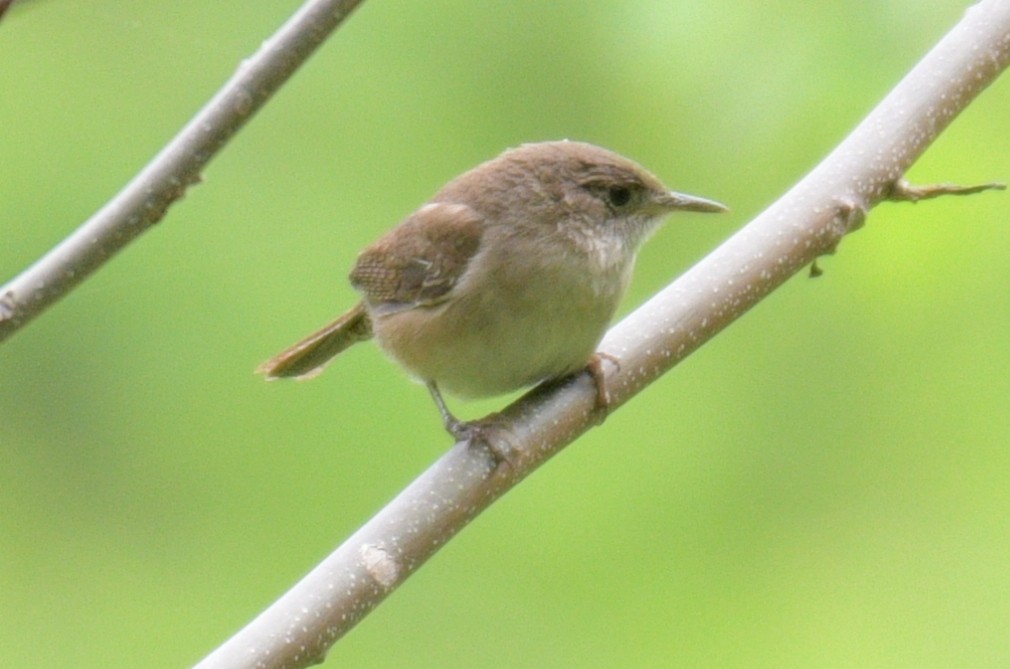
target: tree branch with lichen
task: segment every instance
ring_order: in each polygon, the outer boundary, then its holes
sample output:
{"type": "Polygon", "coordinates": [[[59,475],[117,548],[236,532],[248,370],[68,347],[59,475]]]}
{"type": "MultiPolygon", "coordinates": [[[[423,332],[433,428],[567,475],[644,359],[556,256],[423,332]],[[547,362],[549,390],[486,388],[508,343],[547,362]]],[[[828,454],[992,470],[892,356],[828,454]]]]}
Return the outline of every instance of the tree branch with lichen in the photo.
{"type": "MultiPolygon", "coordinates": [[[[1010,64],[1010,2],[985,0],[969,10],[965,16],[824,161],[774,204],[691,269],[614,327],[601,343],[601,351],[620,360],[619,366],[607,365],[607,383],[613,408],[623,404],[820,256],[834,251],[845,236],[862,226],[869,210],[882,200],[915,200],[947,194],[966,194],[1002,185],[912,187],[902,176],[951,121],[1010,64]]],[[[459,442],[272,606],[196,666],[200,669],[250,667],[297,668],[320,662],[328,649],[481,511],[540,465],[595,424],[595,384],[586,373],[561,384],[537,388],[503,411],[494,422],[495,449],[459,442]]]]}

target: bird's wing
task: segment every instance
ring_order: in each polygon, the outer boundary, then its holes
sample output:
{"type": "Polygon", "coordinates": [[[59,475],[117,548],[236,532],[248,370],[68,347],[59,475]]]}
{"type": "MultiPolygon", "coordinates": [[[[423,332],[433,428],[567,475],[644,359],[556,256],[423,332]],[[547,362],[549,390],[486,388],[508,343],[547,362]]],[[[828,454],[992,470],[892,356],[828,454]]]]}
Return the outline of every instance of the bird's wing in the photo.
{"type": "Polygon", "coordinates": [[[438,304],[455,286],[479,248],[483,224],[481,216],[467,205],[447,203],[431,203],[424,206],[360,253],[350,277],[352,285],[362,293],[369,304],[377,308],[396,310],[438,304]]]}

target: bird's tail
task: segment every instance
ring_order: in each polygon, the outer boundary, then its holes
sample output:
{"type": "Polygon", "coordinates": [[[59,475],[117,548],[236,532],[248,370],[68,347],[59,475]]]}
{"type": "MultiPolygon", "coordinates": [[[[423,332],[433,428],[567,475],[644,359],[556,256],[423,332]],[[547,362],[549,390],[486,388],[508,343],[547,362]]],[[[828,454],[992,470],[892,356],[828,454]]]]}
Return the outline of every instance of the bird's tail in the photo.
{"type": "Polygon", "coordinates": [[[372,326],[363,302],[359,302],[356,306],[319,330],[287,348],[258,367],[255,372],[264,374],[267,379],[288,378],[307,379],[321,373],[326,364],[336,355],[357,342],[366,340],[372,337],[372,326]]]}

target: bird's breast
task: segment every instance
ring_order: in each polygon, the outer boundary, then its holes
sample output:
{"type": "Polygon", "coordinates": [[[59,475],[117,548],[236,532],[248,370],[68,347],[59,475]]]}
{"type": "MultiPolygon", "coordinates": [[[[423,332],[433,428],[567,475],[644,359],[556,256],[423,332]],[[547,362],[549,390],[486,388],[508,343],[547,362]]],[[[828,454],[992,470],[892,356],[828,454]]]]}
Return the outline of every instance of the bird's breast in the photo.
{"type": "Polygon", "coordinates": [[[374,326],[377,342],[422,381],[435,381],[444,391],[461,396],[488,396],[509,392],[549,378],[565,375],[583,367],[601,339],[623,293],[630,267],[615,260],[615,251],[603,244],[584,254],[572,252],[495,255],[493,250],[474,258],[465,275],[442,304],[375,316],[374,326]]]}

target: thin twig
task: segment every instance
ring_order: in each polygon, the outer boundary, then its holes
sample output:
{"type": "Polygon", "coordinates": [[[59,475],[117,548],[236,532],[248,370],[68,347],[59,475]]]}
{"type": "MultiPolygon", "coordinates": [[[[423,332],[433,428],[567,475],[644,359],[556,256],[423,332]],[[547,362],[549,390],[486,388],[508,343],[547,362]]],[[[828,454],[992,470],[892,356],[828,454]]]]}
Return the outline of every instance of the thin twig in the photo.
{"type": "Polygon", "coordinates": [[[994,182],[965,186],[948,183],[921,185],[914,185],[903,179],[898,179],[893,185],[886,198],[893,201],[906,201],[914,203],[923,200],[952,195],[970,195],[989,190],[1006,190],[1006,184],[999,182],[994,182]]]}
{"type": "Polygon", "coordinates": [[[228,82],[166,146],[109,202],[68,237],[16,277],[0,288],[0,341],[4,340],[83,281],[131,241],[162,219],[169,206],[182,197],[190,186],[199,181],[201,171],[226,143],[266,102],[363,0],[308,0],[252,57],[244,61],[228,82]]]}
{"type": "MultiPolygon", "coordinates": [[[[609,331],[600,348],[621,361],[608,383],[614,407],[626,401],[819,256],[833,251],[845,235],[861,225],[868,210],[891,192],[892,186],[940,133],[1010,62],[1010,1],[988,0],[977,5],[905,78],[836,150],[787,194],[693,268],[609,331]]],[[[321,661],[327,649],[483,509],[593,424],[596,389],[586,374],[558,387],[536,389],[505,410],[496,422],[497,450],[507,450],[510,457],[498,461],[487,449],[459,443],[275,603],[202,662],[197,669],[253,667],[295,669],[321,661]]]]}

